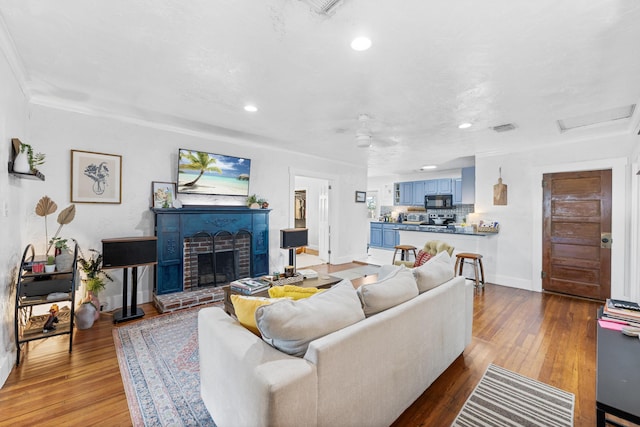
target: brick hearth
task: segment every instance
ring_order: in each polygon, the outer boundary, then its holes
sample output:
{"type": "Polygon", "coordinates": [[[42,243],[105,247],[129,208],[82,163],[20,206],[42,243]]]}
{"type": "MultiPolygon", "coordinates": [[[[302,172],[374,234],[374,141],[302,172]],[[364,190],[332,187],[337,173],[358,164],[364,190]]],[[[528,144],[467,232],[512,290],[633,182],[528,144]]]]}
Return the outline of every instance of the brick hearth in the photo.
{"type": "Polygon", "coordinates": [[[154,294],[153,298],[155,307],[160,313],[173,312],[179,310],[224,300],[224,292],[223,287],[204,287],[196,290],[159,295],[154,294]]]}

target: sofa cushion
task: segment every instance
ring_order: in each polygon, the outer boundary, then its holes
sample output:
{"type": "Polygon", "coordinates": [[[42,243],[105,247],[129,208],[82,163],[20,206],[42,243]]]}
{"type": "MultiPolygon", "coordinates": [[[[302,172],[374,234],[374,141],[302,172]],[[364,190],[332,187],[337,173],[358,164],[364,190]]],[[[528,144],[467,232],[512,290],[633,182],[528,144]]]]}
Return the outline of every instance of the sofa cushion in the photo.
{"type": "Polygon", "coordinates": [[[256,297],[233,294],[231,297],[231,301],[233,305],[236,316],[240,324],[258,336],[260,336],[260,333],[257,327],[255,317],[255,312],[258,307],[280,300],[280,298],[274,298],[256,297]]]}
{"type": "Polygon", "coordinates": [[[413,267],[418,267],[424,264],[430,259],[434,256],[422,250],[419,250],[415,261],[413,267]]]}
{"type": "Polygon", "coordinates": [[[365,316],[356,292],[350,281],[344,280],[323,293],[318,293],[309,298],[297,300],[284,300],[274,304],[261,306],[255,311],[256,323],[264,341],[281,351],[296,356],[303,356],[310,342],[316,339],[362,320],[365,316]]]}
{"type": "Polygon", "coordinates": [[[314,287],[304,287],[292,285],[284,285],[282,286],[277,286],[271,287],[268,291],[270,297],[275,298],[280,298],[284,297],[289,298],[296,300],[309,297],[319,292],[324,291],[314,287]]]}
{"type": "Polygon", "coordinates": [[[442,251],[421,266],[414,269],[413,272],[417,283],[418,289],[420,293],[430,290],[446,282],[454,277],[453,267],[451,263],[451,258],[447,251],[442,251]]]}
{"type": "Polygon", "coordinates": [[[377,282],[360,286],[357,290],[365,315],[368,316],[375,314],[402,303],[418,295],[418,288],[416,284],[416,280],[410,270],[402,266],[377,282]]]}

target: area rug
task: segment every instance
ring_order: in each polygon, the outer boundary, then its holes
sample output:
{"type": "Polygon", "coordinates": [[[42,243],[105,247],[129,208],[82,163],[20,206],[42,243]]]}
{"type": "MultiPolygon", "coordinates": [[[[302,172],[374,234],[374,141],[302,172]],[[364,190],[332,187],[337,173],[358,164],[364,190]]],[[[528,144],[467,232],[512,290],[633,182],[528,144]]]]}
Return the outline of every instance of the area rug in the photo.
{"type": "Polygon", "coordinates": [[[380,268],[379,266],[371,265],[364,265],[364,266],[336,272],[328,273],[332,276],[338,277],[344,279],[351,280],[367,276],[374,274],[377,274],[380,268]]]}
{"type": "Polygon", "coordinates": [[[575,396],[571,393],[559,389],[491,364],[465,404],[452,425],[456,427],[499,426],[542,426],[546,427],[561,426],[573,426],[573,420],[575,396]]]}
{"type": "Polygon", "coordinates": [[[200,308],[196,308],[160,316],[115,328],[113,334],[117,354],[132,421],[134,426],[215,426],[200,397],[199,360],[197,334],[197,314],[200,308]]]}

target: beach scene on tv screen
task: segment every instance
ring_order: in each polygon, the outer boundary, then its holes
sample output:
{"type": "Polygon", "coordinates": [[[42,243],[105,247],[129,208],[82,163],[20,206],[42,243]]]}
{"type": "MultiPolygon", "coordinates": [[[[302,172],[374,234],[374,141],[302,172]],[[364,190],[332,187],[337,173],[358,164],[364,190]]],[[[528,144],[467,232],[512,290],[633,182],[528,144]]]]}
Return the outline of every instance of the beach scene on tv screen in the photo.
{"type": "Polygon", "coordinates": [[[178,193],[248,196],[249,191],[250,159],[246,159],[197,151],[181,149],[179,153],[178,178],[178,193]]]}

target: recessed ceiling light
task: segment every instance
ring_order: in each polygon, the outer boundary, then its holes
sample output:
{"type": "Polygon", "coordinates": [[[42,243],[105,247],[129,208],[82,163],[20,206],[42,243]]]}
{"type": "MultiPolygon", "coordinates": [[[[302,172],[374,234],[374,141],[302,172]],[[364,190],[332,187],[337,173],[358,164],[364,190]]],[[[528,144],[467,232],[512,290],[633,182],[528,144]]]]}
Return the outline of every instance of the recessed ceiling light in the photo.
{"type": "Polygon", "coordinates": [[[421,170],[428,170],[435,169],[438,167],[435,165],[426,165],[422,167],[421,166],[421,170]]]}
{"type": "Polygon", "coordinates": [[[244,110],[248,112],[257,112],[258,110],[259,109],[255,106],[250,104],[246,105],[245,104],[244,110]]]}
{"type": "Polygon", "coordinates": [[[470,123],[466,122],[464,123],[463,123],[458,126],[460,130],[461,129],[466,129],[471,127],[473,125],[470,123]]]}
{"type": "Polygon", "coordinates": [[[364,51],[370,48],[372,44],[371,40],[369,38],[365,37],[356,37],[351,43],[351,47],[353,50],[360,51],[364,51]]]}

